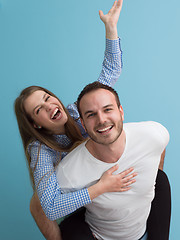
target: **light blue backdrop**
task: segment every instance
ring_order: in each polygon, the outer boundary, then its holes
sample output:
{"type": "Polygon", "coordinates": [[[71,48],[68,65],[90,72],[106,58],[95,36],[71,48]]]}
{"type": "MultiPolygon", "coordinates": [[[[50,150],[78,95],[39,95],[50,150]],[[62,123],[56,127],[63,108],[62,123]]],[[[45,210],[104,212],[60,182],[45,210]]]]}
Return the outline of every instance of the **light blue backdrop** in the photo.
{"type": "MultiPolygon", "coordinates": [[[[1,159],[0,182],[1,186],[0,239],[27,239],[44,239],[35,224],[29,212],[29,202],[32,195],[32,191],[30,183],[23,150],[13,110],[13,104],[14,100],[22,89],[30,85],[41,85],[48,88],[60,97],[66,105],[73,102],[84,85],[97,79],[101,69],[105,41],[103,24],[99,19],[98,10],[102,9],[105,13],[110,8],[113,2],[112,0],[77,1],[45,0],[0,0],[0,58],[1,102],[1,159]]],[[[172,190],[172,203],[171,240],[178,240],[180,235],[179,221],[180,211],[180,198],[179,189],[180,177],[179,144],[180,130],[179,123],[180,119],[179,106],[180,100],[179,93],[180,87],[179,80],[180,33],[179,29],[180,17],[179,13],[180,5],[179,0],[154,0],[150,1],[144,0],[124,0],[123,8],[118,27],[118,31],[122,41],[124,67],[121,77],[115,87],[119,92],[121,101],[124,108],[126,122],[132,121],[153,120],[160,122],[168,128],[171,138],[166,152],[165,169],[170,179],[172,190]]]]}

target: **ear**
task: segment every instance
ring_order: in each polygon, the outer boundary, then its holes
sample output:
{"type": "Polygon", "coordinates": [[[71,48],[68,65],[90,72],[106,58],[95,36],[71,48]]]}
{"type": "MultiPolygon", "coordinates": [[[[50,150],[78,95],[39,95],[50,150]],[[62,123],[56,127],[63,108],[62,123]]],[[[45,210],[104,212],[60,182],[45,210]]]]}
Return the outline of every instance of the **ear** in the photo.
{"type": "Polygon", "coordinates": [[[34,128],[41,129],[42,127],[34,123],[34,125],[33,123],[34,128]]]}
{"type": "Polygon", "coordinates": [[[120,105],[119,109],[121,114],[122,120],[123,122],[124,120],[124,112],[122,106],[120,105]]]}
{"type": "Polygon", "coordinates": [[[85,130],[86,132],[86,130],[83,119],[80,117],[80,120],[82,125],[85,130]]]}

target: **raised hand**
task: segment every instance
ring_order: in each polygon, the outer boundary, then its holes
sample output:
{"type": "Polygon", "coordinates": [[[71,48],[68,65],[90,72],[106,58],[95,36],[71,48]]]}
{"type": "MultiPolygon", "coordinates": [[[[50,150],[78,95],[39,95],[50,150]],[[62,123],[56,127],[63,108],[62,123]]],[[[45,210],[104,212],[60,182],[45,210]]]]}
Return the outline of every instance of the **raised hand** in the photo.
{"type": "Polygon", "coordinates": [[[123,0],[117,0],[119,1],[115,1],[112,7],[106,15],[105,16],[102,10],[99,11],[100,20],[101,19],[105,25],[106,31],[106,38],[111,39],[116,39],[118,37],[117,30],[117,25],[118,21],[122,6],[123,0]]]}

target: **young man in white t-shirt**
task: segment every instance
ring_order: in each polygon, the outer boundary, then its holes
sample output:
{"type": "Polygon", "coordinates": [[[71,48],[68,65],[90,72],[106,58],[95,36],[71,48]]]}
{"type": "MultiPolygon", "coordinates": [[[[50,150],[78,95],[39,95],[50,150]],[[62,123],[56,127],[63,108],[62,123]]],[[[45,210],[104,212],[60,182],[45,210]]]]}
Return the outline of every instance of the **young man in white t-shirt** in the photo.
{"type": "Polygon", "coordinates": [[[156,177],[161,156],[169,140],[169,136],[168,132],[161,124],[154,122],[149,122],[131,123],[123,124],[124,117],[124,113],[117,94],[112,88],[95,82],[86,86],[79,96],[77,105],[79,110],[82,122],[90,138],[69,154],[59,165],[57,169],[57,177],[65,192],[72,191],[95,184],[105,171],[114,165],[117,165],[116,175],[129,167],[133,167],[138,174],[136,178],[136,182],[129,191],[118,193],[106,193],[98,197],[86,206],[86,221],[97,239],[112,240],[117,239],[130,240],[147,239],[142,237],[146,232],[146,225],[151,206],[151,203],[154,197],[154,189],[156,177]]]}

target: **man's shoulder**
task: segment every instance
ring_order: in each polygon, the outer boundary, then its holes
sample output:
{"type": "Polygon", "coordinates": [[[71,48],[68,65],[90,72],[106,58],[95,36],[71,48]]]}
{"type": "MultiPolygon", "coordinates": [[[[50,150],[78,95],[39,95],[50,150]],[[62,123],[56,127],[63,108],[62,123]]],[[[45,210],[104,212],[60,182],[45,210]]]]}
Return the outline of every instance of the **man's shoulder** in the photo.
{"type": "Polygon", "coordinates": [[[167,145],[167,144],[169,140],[169,134],[167,129],[161,124],[157,122],[153,121],[144,121],[142,122],[133,122],[124,124],[124,129],[126,133],[136,138],[137,139],[142,138],[147,140],[150,139],[156,142],[162,143],[163,145],[167,145]]]}
{"type": "MultiPolygon", "coordinates": [[[[63,188],[64,192],[75,191],[84,187],[88,186],[92,182],[90,178],[87,175],[90,169],[86,166],[90,163],[87,159],[86,152],[85,142],[84,142],[77,147],[64,158],[63,159],[58,165],[56,169],[56,173],[57,179],[60,184],[61,188],[63,188]]],[[[89,174],[91,175],[91,170],[89,174]]]]}
{"type": "Polygon", "coordinates": [[[70,162],[75,160],[73,159],[81,159],[79,158],[83,153],[83,149],[84,151],[86,141],[84,142],[79,145],[69,153],[66,155],[67,156],[63,158],[59,165],[64,166],[68,164],[70,162]]]}
{"type": "Polygon", "coordinates": [[[160,129],[164,128],[162,129],[166,128],[161,124],[155,121],[143,121],[139,122],[133,122],[125,123],[124,126],[125,129],[133,129],[137,130],[144,129],[142,130],[149,129],[160,129]]]}

